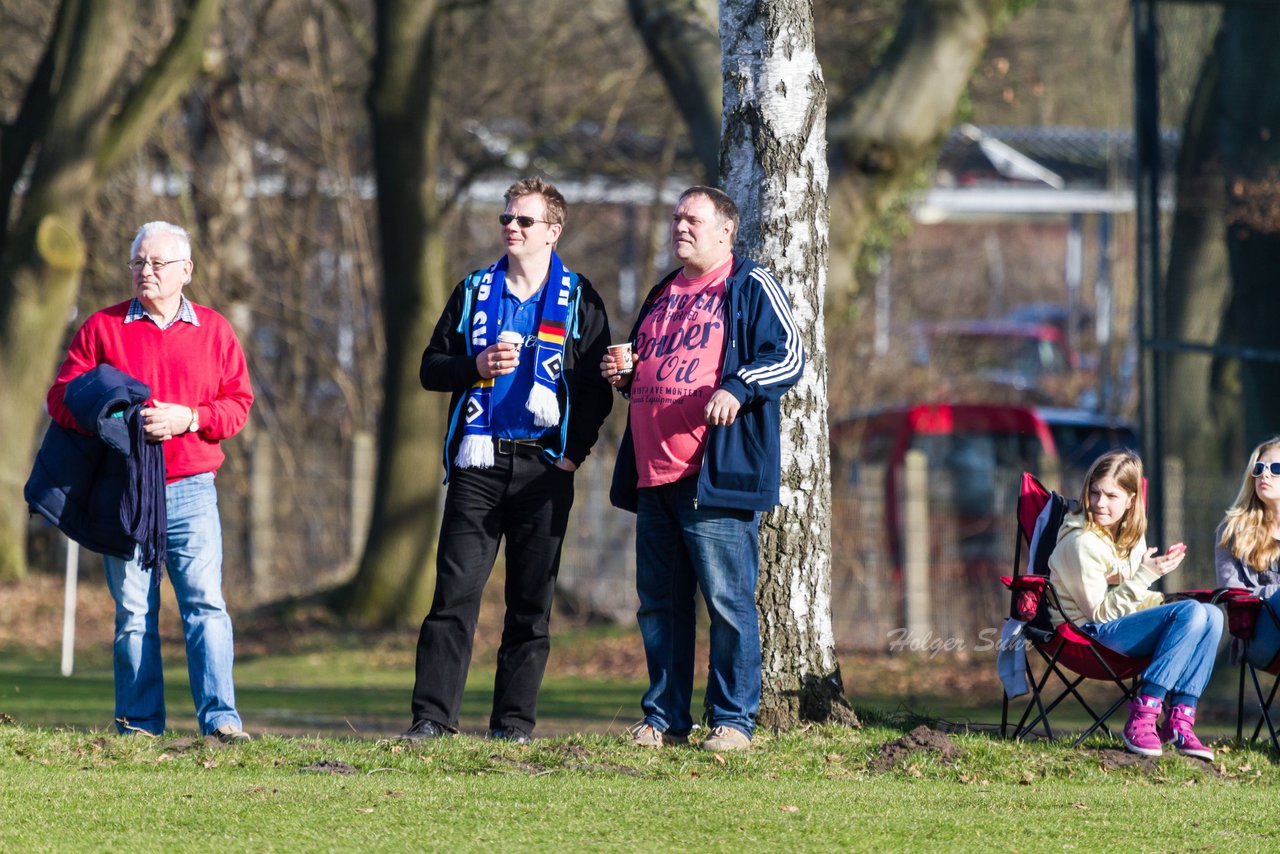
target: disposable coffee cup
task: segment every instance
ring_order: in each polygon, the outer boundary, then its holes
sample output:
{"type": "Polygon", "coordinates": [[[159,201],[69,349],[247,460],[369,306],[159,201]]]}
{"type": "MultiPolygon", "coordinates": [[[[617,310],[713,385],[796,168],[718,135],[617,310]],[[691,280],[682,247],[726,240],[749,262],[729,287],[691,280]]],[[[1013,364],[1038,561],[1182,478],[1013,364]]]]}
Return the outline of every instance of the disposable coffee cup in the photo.
{"type": "Polygon", "coordinates": [[[634,363],[631,343],[626,343],[616,344],[608,346],[608,354],[618,374],[631,374],[634,368],[634,363]]]}
{"type": "Polygon", "coordinates": [[[514,344],[516,348],[515,355],[518,364],[520,356],[520,351],[524,341],[524,336],[517,332],[510,330],[500,332],[497,339],[498,343],[505,343],[514,344]]]}

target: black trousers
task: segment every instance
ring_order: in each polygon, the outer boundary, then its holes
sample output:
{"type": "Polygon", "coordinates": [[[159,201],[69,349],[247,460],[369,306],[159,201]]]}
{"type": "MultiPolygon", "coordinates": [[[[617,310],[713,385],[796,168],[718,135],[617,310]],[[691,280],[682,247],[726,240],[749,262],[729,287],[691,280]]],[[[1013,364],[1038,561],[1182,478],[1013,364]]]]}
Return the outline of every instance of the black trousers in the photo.
{"type": "Polygon", "coordinates": [[[490,729],[515,728],[531,734],[536,721],[536,703],[550,648],[549,617],[564,535],[573,499],[573,474],[557,468],[540,455],[526,452],[497,455],[492,469],[454,469],[447,492],[437,559],[437,577],[432,606],[420,629],[412,707],[414,721],[426,719],[456,731],[483,591],[494,564],[500,540],[505,540],[506,571],[504,624],[497,661],[490,729]]]}

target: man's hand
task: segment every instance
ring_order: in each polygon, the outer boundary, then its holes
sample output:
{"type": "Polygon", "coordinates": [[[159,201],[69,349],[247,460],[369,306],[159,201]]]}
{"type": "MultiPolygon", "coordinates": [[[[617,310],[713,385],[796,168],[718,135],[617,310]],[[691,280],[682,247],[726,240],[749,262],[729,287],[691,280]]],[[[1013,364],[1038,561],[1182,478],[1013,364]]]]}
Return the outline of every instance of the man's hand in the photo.
{"type": "Polygon", "coordinates": [[[734,423],[741,404],[732,394],[722,389],[717,389],[713,394],[704,410],[706,424],[714,426],[728,426],[734,423]]]}
{"type": "Polygon", "coordinates": [[[497,376],[508,374],[515,370],[519,361],[519,348],[515,343],[499,342],[488,347],[476,356],[476,364],[481,377],[485,379],[491,379],[497,376]]]}
{"type": "Polygon", "coordinates": [[[167,403],[155,400],[153,406],[141,410],[144,433],[148,441],[156,443],[167,441],[186,432],[192,420],[192,411],[190,407],[181,404],[167,403]]]}
{"type": "Polygon", "coordinates": [[[612,359],[606,354],[600,365],[602,375],[605,380],[612,386],[619,389],[627,387],[631,383],[634,373],[620,374],[618,371],[612,359]]]}
{"type": "Polygon", "coordinates": [[[555,463],[556,467],[567,472],[574,472],[578,466],[570,460],[562,456],[555,463]]]}

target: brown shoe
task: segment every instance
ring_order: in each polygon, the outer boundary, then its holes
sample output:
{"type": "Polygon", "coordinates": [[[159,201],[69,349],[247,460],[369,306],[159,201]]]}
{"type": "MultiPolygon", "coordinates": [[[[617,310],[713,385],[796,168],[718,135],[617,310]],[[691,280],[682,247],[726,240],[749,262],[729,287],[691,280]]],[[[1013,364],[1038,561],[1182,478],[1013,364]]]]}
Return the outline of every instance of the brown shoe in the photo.
{"type": "Polygon", "coordinates": [[[233,744],[247,742],[251,740],[251,736],[237,725],[227,724],[218,728],[213,732],[207,735],[205,739],[214,739],[223,744],[233,744]]]}
{"type": "Polygon", "coordinates": [[[636,746],[655,749],[667,746],[683,745],[688,743],[688,736],[675,736],[658,730],[642,721],[630,727],[629,732],[632,744],[636,746]]]}
{"type": "Polygon", "coordinates": [[[751,738],[743,732],[730,726],[721,725],[713,728],[707,739],[700,746],[705,750],[718,752],[748,750],[751,745],[751,738]]]}

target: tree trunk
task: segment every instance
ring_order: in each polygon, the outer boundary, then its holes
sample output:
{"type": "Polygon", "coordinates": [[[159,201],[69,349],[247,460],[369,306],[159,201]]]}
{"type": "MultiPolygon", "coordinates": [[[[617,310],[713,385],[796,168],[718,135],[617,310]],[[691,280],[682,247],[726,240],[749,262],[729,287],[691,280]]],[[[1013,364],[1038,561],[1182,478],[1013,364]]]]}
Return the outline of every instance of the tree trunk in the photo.
{"type": "MultiPolygon", "coordinates": [[[[1229,327],[1236,331],[1238,345],[1275,351],[1280,310],[1275,291],[1276,270],[1280,268],[1280,107],[1280,90],[1274,84],[1280,72],[1280,53],[1274,49],[1280,36],[1280,9],[1265,5],[1233,5],[1224,9],[1221,60],[1221,144],[1227,193],[1228,248],[1233,289],[1229,327]]],[[[1244,446],[1248,448],[1274,432],[1280,421],[1280,373],[1275,362],[1244,360],[1241,365],[1241,389],[1244,406],[1244,446]]]]}
{"type": "Polygon", "coordinates": [[[434,577],[434,559],[443,497],[441,456],[446,426],[447,397],[423,392],[418,377],[421,355],[450,290],[444,269],[444,249],[437,196],[436,32],[442,12],[436,3],[417,0],[380,0],[377,5],[377,56],[368,102],[372,121],[383,263],[383,313],[386,336],[386,365],[374,505],[368,541],[348,598],[339,607],[361,622],[383,625],[419,621],[428,609],[434,577]]]}
{"type": "Polygon", "coordinates": [[[827,419],[827,367],[823,315],[828,249],[826,134],[826,88],[815,52],[812,11],[810,0],[767,2],[723,0],[721,8],[725,105],[721,170],[725,188],[740,205],[742,221],[737,250],[771,268],[789,295],[806,350],[807,368],[799,384],[782,399],[783,482],[781,506],[761,521],[761,577],[758,589],[763,655],[763,692],[758,720],[762,725],[785,729],[805,720],[857,721],[846,701],[835,651],[830,608],[830,523],[831,493],[827,419]]]}
{"type": "Polygon", "coordinates": [[[0,384],[6,403],[0,410],[0,430],[9,452],[0,455],[0,581],[25,575],[26,506],[22,494],[43,409],[43,398],[54,373],[66,320],[75,302],[84,255],[81,225],[85,208],[94,199],[107,175],[140,146],[146,135],[198,71],[204,38],[216,21],[221,0],[194,0],[153,66],[119,97],[118,84],[131,42],[119,34],[136,31],[138,15],[134,0],[64,0],[39,67],[34,73],[19,113],[0,138],[0,384]],[[18,178],[29,170],[30,180],[25,192],[17,193],[18,178]]]}
{"type": "Polygon", "coordinates": [[[720,40],[716,29],[715,8],[712,0],[627,0],[634,25],[688,128],[707,183],[714,185],[717,180],[719,165],[721,114],[721,85],[717,67],[720,59],[720,40]]]}
{"type": "MultiPolygon", "coordinates": [[[[1218,139],[1221,110],[1219,94],[1220,64],[1217,48],[1205,58],[1183,125],[1183,142],[1176,165],[1177,203],[1172,227],[1166,281],[1166,319],[1169,336],[1174,340],[1212,345],[1219,342],[1230,294],[1224,222],[1226,189],[1223,183],[1218,139]]],[[[1168,455],[1182,459],[1189,473],[1215,473],[1232,470],[1236,466],[1228,436],[1236,431],[1236,419],[1218,417],[1221,390],[1213,378],[1222,365],[1212,356],[1198,354],[1170,354],[1169,359],[1168,388],[1177,390],[1177,405],[1167,409],[1168,455]]],[[[1208,521],[1210,531],[1217,520],[1208,521]]]]}
{"type": "Polygon", "coordinates": [[[955,110],[998,20],[1015,4],[1014,0],[906,0],[893,39],[871,76],[862,84],[851,99],[834,110],[827,135],[832,145],[830,194],[833,228],[829,289],[833,302],[843,301],[857,292],[857,264],[870,232],[907,188],[933,166],[938,150],[954,122],[955,110]]]}

